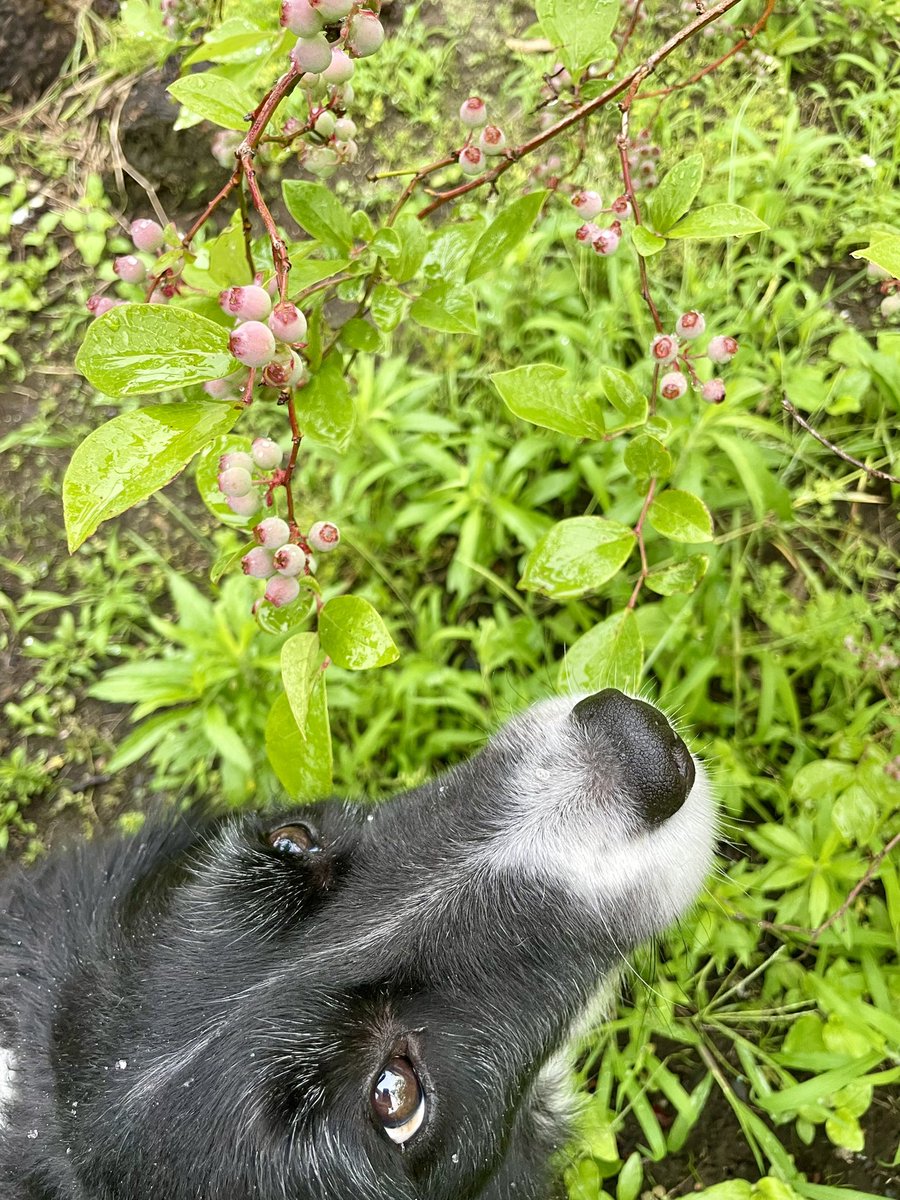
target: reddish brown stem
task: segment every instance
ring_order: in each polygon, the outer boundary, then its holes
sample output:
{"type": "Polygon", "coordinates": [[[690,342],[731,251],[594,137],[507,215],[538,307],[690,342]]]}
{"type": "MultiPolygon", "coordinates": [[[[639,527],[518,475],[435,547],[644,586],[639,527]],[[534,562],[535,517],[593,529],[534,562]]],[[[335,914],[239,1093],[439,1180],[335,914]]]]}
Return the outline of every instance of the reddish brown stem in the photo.
{"type": "Polygon", "coordinates": [[[643,528],[654,496],[657,481],[655,477],[650,480],[649,485],[638,520],[634,528],[634,533],[638,542],[641,561],[641,571],[626,607],[629,611],[636,607],[638,596],[649,573],[649,569],[643,534],[643,528]]]}
{"type": "Polygon", "coordinates": [[[292,532],[299,532],[295,521],[294,502],[292,488],[292,477],[297,462],[302,436],[297,419],[294,393],[291,389],[281,394],[280,401],[286,404],[290,421],[292,436],[292,446],[288,464],[285,469],[283,485],[285,490],[288,519],[292,532]]]}
{"type": "MultiPolygon", "coordinates": [[[[624,191],[632,209],[633,219],[636,226],[642,226],[641,212],[635,192],[628,159],[630,107],[635,94],[630,91],[628,97],[620,104],[621,112],[621,131],[617,138],[617,146],[619,153],[624,191]]],[[[652,297],[644,255],[637,253],[642,296],[651,314],[657,333],[663,332],[663,325],[657,307],[652,297]]]]}

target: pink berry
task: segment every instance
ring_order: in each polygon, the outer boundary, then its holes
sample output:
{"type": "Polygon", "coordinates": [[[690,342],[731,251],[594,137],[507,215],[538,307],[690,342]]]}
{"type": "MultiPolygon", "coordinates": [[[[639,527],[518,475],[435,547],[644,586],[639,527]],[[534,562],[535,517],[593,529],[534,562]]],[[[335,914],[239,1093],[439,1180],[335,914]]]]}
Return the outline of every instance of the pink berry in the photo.
{"type": "Polygon", "coordinates": [[[333,523],[325,521],[319,521],[312,525],[305,539],[311,548],[320,552],[327,552],[333,550],[338,544],[341,536],[338,527],[333,523]]]}
{"type": "Polygon", "coordinates": [[[214,399],[229,399],[236,398],[241,385],[236,373],[226,377],[208,381],[203,384],[203,390],[214,399]]]}
{"type": "Polygon", "coordinates": [[[348,15],[352,8],[354,0],[310,0],[310,4],[325,24],[330,24],[341,20],[348,15]]]}
{"type": "Polygon", "coordinates": [[[291,60],[297,70],[313,74],[323,72],[331,64],[331,48],[324,33],[307,38],[299,38],[290,55],[291,60]]]}
{"type": "Polygon", "coordinates": [[[485,167],[485,158],[484,154],[480,148],[474,145],[466,145],[460,153],[458,161],[461,168],[466,175],[474,176],[479,174],[485,167]]]}
{"type": "Polygon", "coordinates": [[[620,242],[620,234],[611,228],[601,229],[592,244],[595,252],[601,255],[606,256],[614,254],[618,249],[620,242]]]}
{"type": "Polygon", "coordinates": [[[264,368],[262,377],[263,383],[267,386],[281,389],[301,386],[307,381],[309,373],[305,363],[296,352],[291,351],[286,355],[277,357],[264,368]]]}
{"type": "Polygon", "coordinates": [[[281,607],[289,604],[296,600],[300,593],[300,586],[296,578],[277,575],[269,580],[265,592],[265,597],[274,607],[281,607]]]}
{"type": "Polygon", "coordinates": [[[361,9],[350,18],[346,43],[349,50],[356,57],[366,57],[375,53],[381,46],[385,37],[385,31],[376,13],[366,9],[361,9]]]}
{"type": "Polygon", "coordinates": [[[126,283],[140,283],[146,278],[146,266],[138,257],[131,255],[124,255],[116,258],[113,265],[115,273],[126,283]]]}
{"type": "Polygon", "coordinates": [[[674,361],[677,357],[679,345],[677,335],[659,334],[653,338],[650,348],[650,353],[655,362],[661,365],[666,365],[674,361]]]}
{"type": "Polygon", "coordinates": [[[695,310],[691,310],[680,315],[676,323],[675,329],[678,335],[688,340],[696,339],[704,333],[706,326],[704,315],[695,310]]]}
{"type": "Polygon", "coordinates": [[[720,364],[724,364],[730,362],[740,349],[737,342],[733,337],[720,335],[712,338],[707,348],[707,354],[711,361],[720,364]]]}
{"type": "Polygon", "coordinates": [[[282,0],[281,13],[281,24],[298,37],[308,37],[316,35],[322,30],[323,22],[319,15],[313,8],[309,0],[282,0]]]}
{"type": "Polygon", "coordinates": [[[122,301],[115,298],[103,295],[98,293],[93,295],[87,300],[86,305],[87,311],[95,317],[99,317],[113,308],[120,305],[122,301]]]}
{"type": "Polygon", "coordinates": [[[459,112],[461,123],[470,128],[479,128],[485,125],[487,120],[486,104],[480,97],[472,96],[463,102],[459,112]]]}
{"type": "Polygon", "coordinates": [[[588,220],[601,212],[603,208],[602,197],[595,191],[579,191],[573,195],[571,202],[577,213],[588,220]]]}
{"type": "Polygon", "coordinates": [[[719,404],[725,399],[726,392],[724,382],[717,377],[703,384],[701,391],[703,399],[711,403],[719,404]]]}
{"type": "Polygon", "coordinates": [[[151,219],[136,219],[130,224],[130,235],[136,250],[152,253],[156,251],[163,245],[164,239],[163,228],[155,221],[151,219]]]}
{"type": "Polygon", "coordinates": [[[228,497],[226,502],[229,509],[237,515],[247,517],[254,515],[258,509],[260,504],[260,500],[259,495],[254,491],[242,496],[228,497]]]}
{"type": "Polygon", "coordinates": [[[345,83],[354,75],[355,65],[352,59],[342,50],[336,47],[332,47],[330,64],[321,73],[323,80],[330,84],[337,85],[345,83]]]}
{"type": "Polygon", "coordinates": [[[665,399],[674,400],[684,395],[687,389],[687,382],[683,374],[679,371],[675,371],[664,374],[660,381],[660,393],[665,399]]]}
{"type": "Polygon", "coordinates": [[[890,319],[900,312],[900,292],[894,292],[885,296],[881,301],[879,307],[881,315],[886,319],[890,319]]]}
{"type": "Polygon", "coordinates": [[[267,321],[268,326],[278,340],[287,343],[294,343],[301,342],[307,333],[307,322],[303,313],[292,302],[284,302],[275,305],[267,321]]]}
{"type": "Polygon", "coordinates": [[[273,565],[279,574],[288,577],[296,577],[304,571],[307,561],[307,553],[297,545],[289,543],[282,546],[275,551],[273,558],[273,565]]]}
{"type": "Polygon", "coordinates": [[[481,132],[478,144],[486,155],[493,156],[501,154],[506,146],[506,136],[500,128],[494,125],[487,125],[481,132]]]}
{"type": "Polygon", "coordinates": [[[229,339],[229,348],[233,356],[245,365],[252,367],[266,366],[276,355],[276,340],[270,329],[259,321],[249,320],[238,326],[232,333],[229,339]]]}
{"type": "Polygon", "coordinates": [[[265,288],[255,285],[244,285],[223,290],[219,295],[219,305],[226,314],[242,321],[264,321],[272,310],[272,301],[265,288]]]}
{"type": "Polygon", "coordinates": [[[334,134],[337,139],[341,141],[347,141],[354,138],[357,132],[357,126],[353,120],[345,117],[337,120],[334,129],[334,134]]]}
{"type": "Polygon", "coordinates": [[[218,467],[220,472],[235,468],[239,468],[251,473],[254,468],[254,461],[250,454],[245,452],[229,452],[220,456],[218,467]]]}
{"type": "Polygon", "coordinates": [[[251,447],[251,455],[254,463],[261,469],[270,470],[280,466],[283,458],[283,452],[276,442],[266,437],[261,437],[254,440],[251,447]]]}
{"type": "Polygon", "coordinates": [[[264,547],[271,549],[277,548],[287,543],[290,537],[290,529],[287,523],[280,517],[269,517],[260,522],[254,529],[254,535],[257,541],[264,547]]]}
{"type": "Polygon", "coordinates": [[[626,196],[622,195],[613,200],[611,207],[614,214],[621,219],[628,219],[633,215],[631,203],[626,196]]]}
{"type": "Polygon", "coordinates": [[[249,471],[240,467],[231,467],[219,473],[218,478],[218,485],[221,492],[227,497],[239,497],[247,495],[252,489],[252,478],[249,471]]]}
{"type": "Polygon", "coordinates": [[[579,227],[576,231],[575,236],[576,240],[581,243],[587,245],[592,246],[601,231],[600,227],[591,222],[587,222],[579,227]]]}
{"type": "Polygon", "coordinates": [[[275,571],[272,552],[261,547],[255,547],[242,557],[241,561],[244,574],[256,578],[262,578],[266,579],[272,576],[275,571]]]}

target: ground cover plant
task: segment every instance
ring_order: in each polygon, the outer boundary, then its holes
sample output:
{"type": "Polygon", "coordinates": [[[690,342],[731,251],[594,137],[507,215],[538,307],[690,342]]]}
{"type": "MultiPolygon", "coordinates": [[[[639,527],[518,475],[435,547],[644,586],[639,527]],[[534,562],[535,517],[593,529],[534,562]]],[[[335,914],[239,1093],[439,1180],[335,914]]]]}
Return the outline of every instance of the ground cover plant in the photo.
{"type": "Polygon", "coordinates": [[[900,975],[896,449],[900,380],[896,12],[889,5],[601,4],[578,0],[493,6],[405,4],[164,4],[130,1],[109,21],[82,15],[69,73],[5,140],[16,161],[1,190],[11,253],[0,267],[10,385],[2,452],[6,528],[4,758],[0,771],[0,836],[15,852],[36,854],[52,817],[138,822],[141,796],[218,797],[233,805],[339,789],[381,796],[472,750],[506,713],[557,689],[629,686],[661,699],[713,765],[724,809],[723,867],[690,923],[627,976],[618,1016],[584,1045],[582,1138],[567,1151],[567,1182],[573,1198],[710,1190],[723,1197],[889,1195],[897,1190],[900,975]],[[84,121],[126,72],[168,64],[169,114],[206,165],[193,195],[171,203],[116,144],[120,176],[140,179],[128,202],[110,203],[116,179],[77,164],[61,114],[84,121]],[[58,371],[75,362],[89,383],[45,389],[48,343],[58,371]],[[93,319],[78,327],[72,280],[93,319]],[[46,313],[43,340],[21,313],[46,313]]]}

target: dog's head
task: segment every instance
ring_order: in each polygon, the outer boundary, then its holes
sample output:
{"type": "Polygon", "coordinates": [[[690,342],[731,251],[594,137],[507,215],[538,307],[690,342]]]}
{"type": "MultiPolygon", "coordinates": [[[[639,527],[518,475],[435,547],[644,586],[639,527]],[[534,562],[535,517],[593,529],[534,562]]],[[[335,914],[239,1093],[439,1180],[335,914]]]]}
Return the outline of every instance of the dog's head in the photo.
{"type": "Polygon", "coordinates": [[[72,996],[57,1032],[61,1102],[70,1119],[65,1133],[86,1180],[108,1186],[97,1195],[236,1200],[450,1200],[546,1197],[546,1162],[565,1131],[560,1128],[556,1062],[599,989],[638,942],[663,930],[693,901],[709,868],[713,841],[713,806],[703,770],[656,707],[609,689],[589,697],[548,701],[515,718],[476,757],[425,785],[375,807],[331,801],[269,817],[240,817],[212,824],[178,863],[150,871],[124,904],[118,964],[103,963],[90,997],[72,996]]]}

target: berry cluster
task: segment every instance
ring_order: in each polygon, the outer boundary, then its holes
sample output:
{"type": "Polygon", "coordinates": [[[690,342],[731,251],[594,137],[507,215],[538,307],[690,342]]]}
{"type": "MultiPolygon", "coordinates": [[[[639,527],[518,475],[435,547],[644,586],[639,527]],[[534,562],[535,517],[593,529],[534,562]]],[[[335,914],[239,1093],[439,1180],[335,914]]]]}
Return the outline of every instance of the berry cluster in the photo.
{"type": "Polygon", "coordinates": [[[604,207],[600,194],[592,190],[580,190],[571,197],[571,202],[577,213],[588,219],[576,231],[575,237],[579,244],[592,247],[595,252],[605,257],[615,253],[619,246],[622,232],[622,220],[632,216],[632,207],[626,195],[618,196],[608,208],[604,207]],[[603,213],[609,213],[614,216],[608,227],[602,227],[591,219],[603,213]]]}
{"type": "Polygon", "coordinates": [[[705,317],[694,309],[680,315],[671,334],[662,333],[655,336],[650,344],[650,356],[656,366],[671,368],[659,378],[659,393],[666,400],[678,399],[686,393],[688,385],[687,372],[693,386],[699,389],[704,400],[717,404],[724,402],[726,392],[724,382],[717,377],[702,383],[693,364],[699,359],[706,356],[713,364],[724,365],[731,361],[739,351],[738,341],[727,335],[717,335],[711,338],[704,354],[692,351],[691,347],[682,347],[682,341],[690,343],[702,336],[706,330],[705,317]]]}
{"type": "MultiPolygon", "coordinates": [[[[166,242],[166,232],[156,220],[141,217],[131,223],[130,235],[136,253],[121,255],[113,260],[113,269],[116,275],[123,283],[135,285],[143,283],[148,277],[156,257],[165,252],[166,242]]],[[[167,303],[180,289],[180,279],[169,270],[161,273],[149,298],[151,303],[167,303]]],[[[98,317],[126,301],[97,292],[89,297],[86,306],[91,316],[98,317]]]]}
{"type": "Polygon", "coordinates": [[[283,452],[276,442],[268,438],[256,438],[252,444],[250,454],[242,451],[227,453],[221,456],[219,463],[218,486],[232,512],[238,515],[248,517],[254,515],[264,502],[269,502],[274,488],[280,481],[279,471],[283,458],[283,452]],[[275,472],[273,476],[253,477],[253,471],[258,470],[275,472]]]}
{"type": "Polygon", "coordinates": [[[503,154],[507,146],[507,140],[503,131],[499,126],[488,123],[486,104],[480,97],[470,96],[460,105],[459,118],[468,131],[466,142],[458,156],[458,163],[464,174],[471,176],[475,176],[485,171],[487,159],[503,154]]]}
{"type": "Polygon", "coordinates": [[[642,130],[637,136],[629,141],[627,156],[634,190],[641,188],[648,190],[655,188],[658,182],[657,171],[657,161],[660,157],[661,153],[660,147],[651,141],[648,130],[642,130]]]}
{"type": "Polygon", "coordinates": [[[302,536],[280,517],[270,517],[261,521],[254,529],[254,537],[258,544],[242,557],[242,568],[247,576],[268,580],[263,598],[276,607],[282,607],[295,601],[300,593],[299,576],[316,574],[317,565],[313,551],[326,552],[334,549],[340,541],[339,528],[331,522],[319,521],[313,524],[306,535],[302,536]]]}

